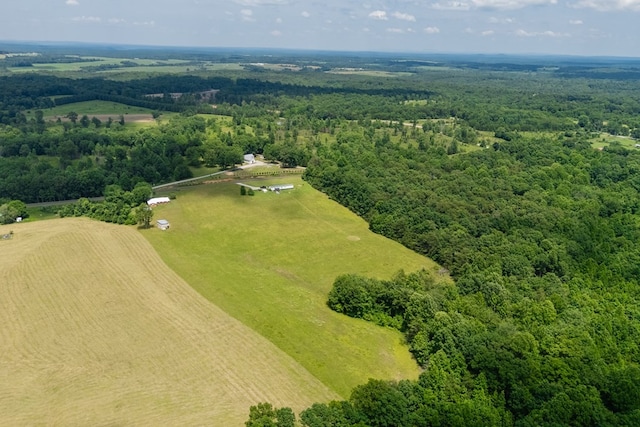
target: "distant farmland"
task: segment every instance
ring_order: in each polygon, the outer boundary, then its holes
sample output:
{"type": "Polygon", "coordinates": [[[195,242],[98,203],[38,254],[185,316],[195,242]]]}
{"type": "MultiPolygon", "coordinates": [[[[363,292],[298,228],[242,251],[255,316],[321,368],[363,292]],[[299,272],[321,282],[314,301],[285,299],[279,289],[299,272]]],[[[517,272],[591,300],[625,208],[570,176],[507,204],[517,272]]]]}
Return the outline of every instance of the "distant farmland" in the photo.
{"type": "MultiPolygon", "coordinates": [[[[129,122],[139,120],[152,120],[152,110],[146,108],[127,105],[109,101],[94,100],[61,105],[47,109],[42,110],[45,120],[55,120],[59,117],[66,121],[66,115],[70,112],[74,112],[78,114],[78,121],[83,115],[87,115],[89,118],[96,117],[105,122],[110,116],[114,121],[118,121],[121,114],[124,118],[125,122],[129,122]]],[[[34,117],[34,109],[27,113],[28,117],[34,117]]]]}
{"type": "MultiPolygon", "coordinates": [[[[325,401],[338,397],[291,358],[268,341],[203,298],[167,267],[136,228],[111,225],[83,219],[63,219],[13,225],[14,239],[0,242],[0,349],[0,425],[242,425],[247,418],[249,406],[262,400],[299,410],[315,401],[325,401]]],[[[0,234],[9,233],[8,226],[0,226],[0,234]]]]}
{"type": "Polygon", "coordinates": [[[390,379],[417,378],[419,371],[399,332],[335,313],[326,306],[327,295],[337,274],[355,273],[386,279],[402,268],[409,272],[424,268],[434,273],[438,281],[449,279],[437,274],[439,267],[432,261],[409,250],[397,243],[369,231],[367,223],[348,210],[311,187],[296,175],[281,178],[243,181],[254,186],[291,183],[296,187],[278,194],[257,192],[255,196],[241,196],[239,186],[229,182],[198,186],[179,193],[176,201],[156,208],[156,218],[167,218],[171,223],[171,230],[164,232],[152,229],[142,231],[170,267],[205,297],[276,344],[332,389],[347,398],[353,387],[372,378],[390,379]]]}

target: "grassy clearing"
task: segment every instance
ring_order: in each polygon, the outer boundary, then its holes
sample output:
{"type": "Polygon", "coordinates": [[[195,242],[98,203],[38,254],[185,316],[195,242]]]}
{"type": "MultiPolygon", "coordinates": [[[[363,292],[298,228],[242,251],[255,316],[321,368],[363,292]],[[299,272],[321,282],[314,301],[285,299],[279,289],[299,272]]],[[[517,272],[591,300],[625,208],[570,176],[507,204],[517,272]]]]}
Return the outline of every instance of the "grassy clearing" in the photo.
{"type": "Polygon", "coordinates": [[[593,148],[601,149],[613,143],[619,144],[623,147],[629,149],[638,149],[634,146],[639,143],[639,141],[627,136],[623,136],[613,135],[606,133],[602,133],[597,137],[590,140],[593,148]]]}
{"type": "MultiPolygon", "coordinates": [[[[140,66],[152,67],[163,71],[166,67],[170,67],[189,62],[185,60],[171,59],[164,60],[146,59],[116,58],[104,57],[78,57],[79,62],[61,63],[49,63],[35,64],[31,67],[18,67],[10,69],[14,72],[36,72],[40,71],[57,72],[73,72],[86,71],[87,67],[108,66],[120,66],[124,62],[134,62],[140,66]]],[[[119,70],[125,70],[137,67],[123,67],[119,70]]]]}
{"type": "Polygon", "coordinates": [[[325,72],[329,74],[350,75],[358,75],[374,77],[405,77],[413,75],[409,72],[395,72],[372,70],[350,70],[337,69],[325,72]]]}
{"type": "Polygon", "coordinates": [[[189,167],[189,168],[193,174],[193,177],[199,177],[209,175],[213,173],[219,172],[221,169],[218,167],[209,167],[202,166],[198,167],[189,167]]]}
{"type": "Polygon", "coordinates": [[[221,63],[205,62],[194,64],[187,60],[171,59],[164,60],[98,57],[81,57],[89,61],[66,63],[52,63],[34,64],[30,67],[17,67],[8,69],[14,73],[48,73],[63,74],[67,76],[73,75],[79,77],[89,74],[97,74],[124,79],[137,78],[142,74],[156,75],[170,73],[187,73],[221,71],[241,71],[245,69],[240,63],[221,63]],[[132,62],[139,65],[133,66],[121,66],[123,62],[132,62]],[[118,68],[95,69],[101,66],[115,66],[118,68]]]}
{"type": "Polygon", "coordinates": [[[401,268],[410,271],[425,268],[431,272],[439,269],[434,262],[368,230],[366,222],[303,182],[299,176],[242,181],[257,186],[292,182],[297,188],[280,194],[259,192],[254,196],[240,196],[240,188],[230,181],[180,190],[176,201],[156,208],[155,219],[166,218],[172,223],[171,231],[146,230],[142,232],[169,265],[200,293],[230,314],[263,335],[295,359],[330,388],[346,397],[354,386],[365,382],[370,378],[415,378],[420,371],[404,345],[401,333],[332,312],[325,304],[327,294],[338,274],[355,273],[387,279],[401,268]]]}
{"type": "MultiPolygon", "coordinates": [[[[44,117],[64,116],[73,111],[77,113],[81,117],[85,114],[90,117],[93,115],[106,115],[151,114],[152,110],[146,108],[131,106],[115,102],[96,100],[62,105],[47,109],[42,109],[44,117]]],[[[26,113],[29,117],[34,114],[34,110],[30,110],[26,113]]]]}
{"type": "Polygon", "coordinates": [[[287,405],[299,410],[316,401],[324,401],[338,397],[291,358],[265,339],[203,298],[166,266],[146,240],[134,228],[101,223],[84,219],[61,219],[0,226],[0,233],[15,232],[12,240],[0,240],[0,293],[0,349],[0,425],[243,425],[249,406],[260,401],[271,401],[278,406],[287,405]]]}
{"type": "Polygon", "coordinates": [[[30,222],[58,218],[57,211],[58,207],[34,207],[32,208],[27,208],[28,216],[25,220],[25,222],[30,222]]]}

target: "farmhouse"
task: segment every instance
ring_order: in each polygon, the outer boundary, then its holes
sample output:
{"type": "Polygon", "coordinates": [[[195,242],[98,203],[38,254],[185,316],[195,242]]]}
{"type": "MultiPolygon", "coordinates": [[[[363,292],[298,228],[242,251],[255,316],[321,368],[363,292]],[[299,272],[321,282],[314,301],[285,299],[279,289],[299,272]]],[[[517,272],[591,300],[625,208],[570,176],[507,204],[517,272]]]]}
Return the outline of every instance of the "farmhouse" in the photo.
{"type": "Polygon", "coordinates": [[[158,221],[157,219],[157,227],[162,230],[166,230],[170,228],[170,224],[167,220],[163,219],[159,219],[158,221]]]}
{"type": "Polygon", "coordinates": [[[158,204],[169,203],[170,201],[169,197],[155,197],[157,198],[152,198],[147,201],[147,205],[151,206],[152,207],[158,204]]]}

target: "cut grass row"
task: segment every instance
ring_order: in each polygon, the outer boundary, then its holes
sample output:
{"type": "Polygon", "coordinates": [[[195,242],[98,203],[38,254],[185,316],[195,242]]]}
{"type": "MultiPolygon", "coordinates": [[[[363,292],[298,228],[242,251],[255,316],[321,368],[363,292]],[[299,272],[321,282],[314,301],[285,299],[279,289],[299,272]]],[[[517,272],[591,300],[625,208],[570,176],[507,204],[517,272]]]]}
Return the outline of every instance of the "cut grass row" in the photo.
{"type": "Polygon", "coordinates": [[[401,268],[410,271],[424,268],[435,273],[439,268],[432,261],[369,231],[366,222],[303,182],[299,176],[246,181],[256,186],[293,182],[296,189],[279,194],[258,192],[255,196],[240,196],[239,186],[229,182],[198,186],[179,193],[176,201],[156,208],[155,217],[170,220],[172,228],[167,233],[152,229],[142,231],[169,266],[206,298],[277,345],[333,390],[346,398],[352,388],[372,377],[385,379],[416,378],[419,370],[404,344],[400,333],[335,313],[326,306],[326,297],[335,278],[340,274],[353,273],[387,279],[401,268]]]}
{"type": "Polygon", "coordinates": [[[291,358],[265,339],[203,298],[166,266],[146,240],[133,228],[80,219],[59,219],[0,227],[0,234],[14,230],[14,239],[0,241],[0,324],[0,425],[220,425],[241,426],[247,418],[249,406],[261,401],[270,401],[279,406],[289,406],[298,411],[315,402],[339,398],[291,358]]]}

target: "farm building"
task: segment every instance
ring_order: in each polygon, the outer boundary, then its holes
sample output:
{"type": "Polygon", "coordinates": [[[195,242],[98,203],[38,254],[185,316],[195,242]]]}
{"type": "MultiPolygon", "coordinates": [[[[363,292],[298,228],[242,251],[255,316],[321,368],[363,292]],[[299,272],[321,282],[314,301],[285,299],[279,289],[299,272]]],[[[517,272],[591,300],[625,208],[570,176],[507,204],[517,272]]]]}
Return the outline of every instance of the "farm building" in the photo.
{"type": "Polygon", "coordinates": [[[282,185],[278,185],[270,186],[269,185],[268,190],[272,191],[277,192],[285,190],[295,189],[293,184],[284,184],[282,185]]]}
{"type": "Polygon", "coordinates": [[[245,163],[254,164],[256,160],[254,154],[245,154],[244,157],[244,161],[245,163]]]}
{"type": "Polygon", "coordinates": [[[170,201],[169,197],[158,197],[150,199],[147,201],[147,205],[151,206],[152,207],[158,204],[169,203],[170,201]]]}
{"type": "Polygon", "coordinates": [[[167,220],[163,219],[159,219],[158,221],[157,219],[157,227],[162,230],[166,230],[170,228],[170,224],[167,220]]]}

